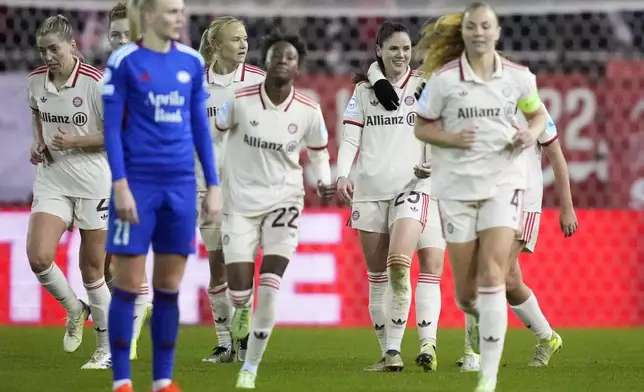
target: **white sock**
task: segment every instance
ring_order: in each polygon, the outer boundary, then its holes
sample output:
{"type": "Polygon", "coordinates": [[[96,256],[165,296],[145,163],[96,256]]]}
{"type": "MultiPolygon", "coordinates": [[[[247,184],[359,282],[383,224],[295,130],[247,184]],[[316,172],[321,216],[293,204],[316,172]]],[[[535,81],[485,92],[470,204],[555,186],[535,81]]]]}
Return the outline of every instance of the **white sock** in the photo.
{"type": "Polygon", "coordinates": [[[419,338],[421,348],[424,344],[429,343],[436,347],[437,328],[442,304],[441,301],[440,276],[426,273],[420,273],[418,279],[416,289],[415,300],[416,316],[419,338]]]}
{"type": "Polygon", "coordinates": [[[82,303],[80,301],[69,284],[65,276],[56,263],[53,263],[47,270],[35,274],[41,284],[66,310],[69,315],[78,315],[83,309],[82,303]]]}
{"type": "Polygon", "coordinates": [[[230,349],[232,346],[231,325],[232,321],[233,307],[226,294],[227,287],[227,283],[208,289],[208,295],[216,330],[218,341],[218,346],[226,347],[230,349]]]}
{"type": "Polygon", "coordinates": [[[251,307],[253,303],[253,289],[243,290],[238,291],[227,288],[226,294],[230,302],[235,309],[247,307],[251,307]]]}
{"type": "Polygon", "coordinates": [[[253,316],[253,323],[249,337],[248,347],[245,361],[242,369],[257,375],[257,369],[261,361],[276,321],[278,296],[282,278],[278,275],[271,273],[262,273],[259,278],[258,295],[258,304],[253,316]]]}
{"type": "Polygon", "coordinates": [[[134,317],[133,331],[134,331],[133,339],[138,338],[137,334],[141,331],[144,321],[145,310],[150,302],[149,291],[149,285],[150,284],[146,283],[141,284],[139,293],[135,300],[134,317]]]}
{"type": "Polygon", "coordinates": [[[387,294],[386,309],[387,315],[386,324],[386,351],[390,350],[401,351],[401,345],[405,330],[411,304],[412,295],[410,275],[411,258],[409,256],[398,254],[388,256],[387,264],[389,279],[387,294]]]}
{"type": "Polygon", "coordinates": [[[506,297],[506,287],[505,284],[491,287],[478,287],[479,328],[481,355],[480,364],[480,373],[482,377],[496,381],[503,350],[505,337],[507,331],[508,317],[506,297]]]}
{"type": "Polygon", "coordinates": [[[386,331],[385,327],[386,321],[386,308],[385,304],[388,281],[387,272],[368,272],[369,292],[369,303],[368,307],[370,316],[381,351],[383,358],[386,351],[386,331]]]}
{"type": "Polygon", "coordinates": [[[168,386],[171,384],[171,380],[169,379],[159,379],[161,380],[157,380],[153,381],[152,391],[155,392],[159,391],[159,390],[168,386]]]}
{"type": "Polygon", "coordinates": [[[108,315],[111,298],[111,295],[103,276],[98,280],[91,283],[83,283],[88,296],[88,300],[92,319],[97,336],[97,347],[107,349],[109,350],[109,342],[107,329],[108,325],[108,315]]]}
{"type": "Polygon", "coordinates": [[[514,306],[510,306],[515,314],[524,324],[528,328],[534,333],[537,338],[541,340],[550,339],[552,336],[552,329],[540,308],[539,304],[535,295],[532,292],[530,296],[524,303],[514,306]]]}
{"type": "Polygon", "coordinates": [[[470,355],[475,353],[473,349],[469,332],[473,326],[477,321],[476,317],[468,313],[464,313],[465,319],[465,328],[464,351],[464,355],[470,355]]]}

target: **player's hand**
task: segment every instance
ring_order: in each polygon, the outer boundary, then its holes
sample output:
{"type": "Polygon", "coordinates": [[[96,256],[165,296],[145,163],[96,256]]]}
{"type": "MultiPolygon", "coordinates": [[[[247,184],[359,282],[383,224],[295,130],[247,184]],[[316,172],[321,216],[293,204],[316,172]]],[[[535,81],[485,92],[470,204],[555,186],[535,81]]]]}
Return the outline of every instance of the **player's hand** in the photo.
{"type": "Polygon", "coordinates": [[[349,179],[345,177],[339,177],[336,183],[337,194],[340,199],[345,203],[350,206],[352,202],[353,193],[354,193],[353,185],[349,179]]]}
{"type": "Polygon", "coordinates": [[[422,82],[422,84],[420,84],[414,94],[416,100],[419,100],[426,85],[426,82],[422,82]]]}
{"type": "Polygon", "coordinates": [[[317,186],[317,193],[320,198],[325,201],[328,201],[332,199],[336,191],[335,190],[335,185],[331,184],[326,185],[321,182],[323,181],[318,181],[317,186]]]}
{"type": "Polygon", "coordinates": [[[420,165],[416,165],[414,168],[414,174],[417,178],[422,179],[430,178],[431,176],[431,164],[430,162],[426,162],[420,165]]]}
{"type": "Polygon", "coordinates": [[[561,210],[559,219],[560,223],[560,227],[566,238],[572,236],[576,231],[578,227],[578,221],[574,209],[563,209],[561,210]]]}
{"type": "Polygon", "coordinates": [[[397,110],[400,105],[400,100],[398,94],[392,85],[389,81],[385,79],[379,80],[372,86],[377,99],[384,108],[389,111],[393,111],[397,110]]]}
{"type": "Polygon", "coordinates": [[[139,219],[135,201],[127,183],[126,180],[121,180],[113,183],[113,192],[114,196],[113,199],[115,209],[118,217],[121,221],[128,222],[132,224],[139,224],[139,219]]]}
{"type": "Polygon", "coordinates": [[[513,144],[513,149],[517,150],[518,149],[522,150],[530,147],[534,145],[536,141],[532,133],[529,129],[525,128],[519,128],[515,126],[517,130],[512,140],[513,144]]]}
{"type": "Polygon", "coordinates": [[[457,133],[452,134],[452,139],[451,143],[454,147],[459,148],[466,149],[471,148],[476,140],[476,136],[477,132],[476,129],[465,129],[457,133]]]}
{"type": "Polygon", "coordinates": [[[69,133],[61,128],[58,128],[59,133],[55,135],[52,141],[52,149],[56,151],[66,150],[68,149],[75,148],[77,139],[76,136],[69,133]]]}
{"type": "Polygon", "coordinates": [[[222,202],[219,191],[218,187],[210,186],[207,191],[205,195],[201,206],[201,210],[202,222],[207,225],[221,221],[222,206],[222,202]]]}
{"type": "Polygon", "coordinates": [[[47,148],[45,144],[38,142],[33,142],[30,153],[30,163],[33,165],[37,165],[46,162],[45,152],[47,148]]]}

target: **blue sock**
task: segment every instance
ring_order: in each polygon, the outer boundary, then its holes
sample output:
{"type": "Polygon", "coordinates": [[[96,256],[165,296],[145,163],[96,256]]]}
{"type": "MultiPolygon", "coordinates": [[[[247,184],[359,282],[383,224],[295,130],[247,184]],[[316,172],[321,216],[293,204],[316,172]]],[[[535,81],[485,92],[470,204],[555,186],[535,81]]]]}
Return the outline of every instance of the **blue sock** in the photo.
{"type": "Polygon", "coordinates": [[[151,333],[153,349],[153,380],[171,380],[173,371],[175,348],[178,333],[179,321],[178,292],[170,292],[157,289],[154,289],[153,306],[153,310],[151,318],[151,333]]]}
{"type": "Polygon", "coordinates": [[[108,330],[110,347],[112,360],[113,381],[131,380],[131,370],[129,357],[131,341],[133,334],[133,324],[135,300],[138,294],[126,291],[115,287],[112,292],[112,299],[110,305],[108,319],[108,330]]]}

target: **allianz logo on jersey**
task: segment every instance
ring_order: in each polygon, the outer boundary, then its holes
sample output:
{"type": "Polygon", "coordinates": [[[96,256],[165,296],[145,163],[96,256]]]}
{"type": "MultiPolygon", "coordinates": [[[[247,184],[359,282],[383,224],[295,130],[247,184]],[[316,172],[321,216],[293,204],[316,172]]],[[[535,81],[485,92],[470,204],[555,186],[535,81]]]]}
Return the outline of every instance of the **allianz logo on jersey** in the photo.
{"type": "Polygon", "coordinates": [[[365,126],[383,126],[402,125],[406,124],[412,126],[415,124],[416,116],[416,112],[411,112],[404,116],[393,116],[377,115],[367,116],[366,119],[365,126]]]}
{"type": "Polygon", "coordinates": [[[284,151],[287,153],[293,152],[297,148],[298,142],[294,141],[290,141],[284,148],[284,144],[266,141],[258,137],[252,136],[245,134],[243,139],[246,144],[252,147],[275,151],[284,151]]]}
{"type": "Polygon", "coordinates": [[[501,117],[501,108],[485,108],[469,107],[467,108],[458,108],[458,118],[461,119],[477,118],[484,117],[501,117]]]}
{"type": "Polygon", "coordinates": [[[149,92],[147,102],[155,108],[155,113],[154,118],[156,123],[179,123],[183,122],[182,110],[181,108],[185,105],[186,99],[176,90],[166,94],[154,94],[153,92],[149,92]]]}
{"type": "Polygon", "coordinates": [[[76,113],[72,116],[64,115],[58,115],[45,112],[39,112],[39,114],[41,121],[51,123],[55,123],[68,124],[72,123],[77,126],[84,126],[87,122],[88,118],[86,114],[81,112],[76,113]]]}

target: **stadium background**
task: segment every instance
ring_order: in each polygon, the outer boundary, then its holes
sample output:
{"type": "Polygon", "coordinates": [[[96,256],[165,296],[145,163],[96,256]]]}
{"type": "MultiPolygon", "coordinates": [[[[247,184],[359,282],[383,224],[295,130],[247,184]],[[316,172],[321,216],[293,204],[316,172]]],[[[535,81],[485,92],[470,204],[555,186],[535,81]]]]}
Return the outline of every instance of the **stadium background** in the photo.
{"type": "MultiPolygon", "coordinates": [[[[541,305],[554,326],[591,327],[644,325],[644,130],[641,125],[644,115],[644,15],[641,2],[619,1],[541,1],[535,6],[529,1],[493,1],[501,15],[502,34],[501,49],[514,60],[529,65],[538,76],[541,94],[556,122],[568,161],[580,227],[573,239],[564,239],[559,231],[551,171],[544,170],[546,184],[545,209],[537,255],[523,258],[526,279],[539,295],[541,305]]],[[[29,110],[25,98],[26,73],[41,64],[34,46],[36,27],[48,16],[62,12],[74,23],[81,53],[99,67],[107,56],[107,11],[115,1],[51,1],[17,0],[0,3],[0,72],[0,304],[0,324],[60,324],[65,315],[61,307],[40,288],[28,265],[24,249],[31,189],[35,169],[27,163],[31,137],[29,110]]],[[[258,64],[258,39],[275,28],[302,35],[310,52],[307,68],[297,84],[321,102],[331,136],[330,153],[335,160],[340,116],[351,93],[350,73],[373,60],[373,43],[379,23],[390,17],[409,25],[413,36],[428,16],[463,8],[459,1],[398,0],[308,1],[227,1],[189,0],[189,22],[183,39],[196,48],[201,33],[214,15],[233,14],[248,23],[251,63],[258,64]]],[[[302,222],[301,246],[282,286],[279,320],[284,324],[301,325],[368,326],[366,273],[355,234],[344,227],[349,213],[336,202],[321,206],[314,196],[307,199],[307,210],[302,222]]],[[[207,263],[204,248],[190,262],[181,292],[182,322],[187,323],[210,322],[211,316],[205,290],[207,283],[207,263]]],[[[78,233],[71,233],[62,239],[56,261],[67,274],[79,294],[84,295],[77,265],[78,233]]],[[[442,282],[443,306],[441,326],[462,326],[462,316],[454,305],[449,267],[442,282]]]]}

